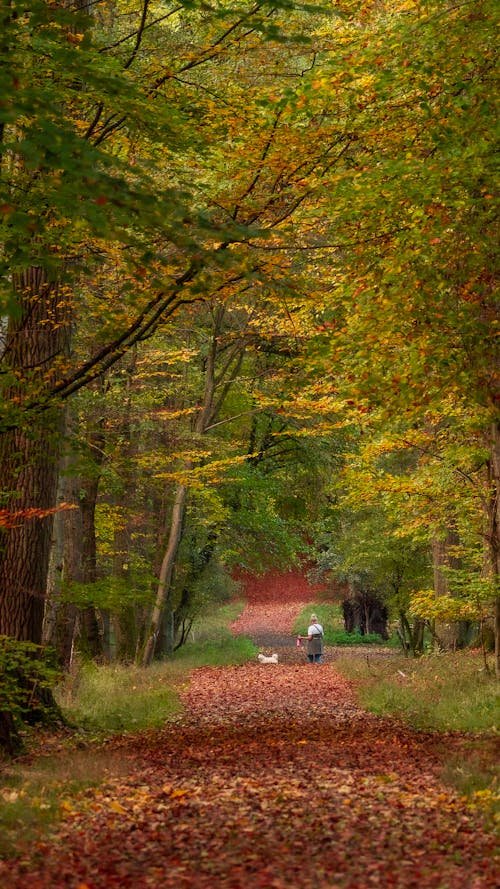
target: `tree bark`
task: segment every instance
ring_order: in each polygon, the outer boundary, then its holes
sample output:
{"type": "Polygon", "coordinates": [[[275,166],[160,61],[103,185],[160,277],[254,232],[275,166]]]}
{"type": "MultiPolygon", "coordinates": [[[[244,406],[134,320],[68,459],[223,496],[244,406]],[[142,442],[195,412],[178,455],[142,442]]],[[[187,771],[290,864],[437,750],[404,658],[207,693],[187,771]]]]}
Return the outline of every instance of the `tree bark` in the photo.
{"type": "Polygon", "coordinates": [[[168,543],[161,566],[156,599],[150,624],[142,661],[143,666],[149,666],[153,659],[156,644],[161,620],[170,589],[176,559],[181,538],[187,499],[187,487],[181,483],[177,488],[173,506],[168,543]]]}
{"type": "Polygon", "coordinates": [[[43,629],[43,642],[56,648],[61,664],[68,670],[71,666],[78,611],[76,605],[61,600],[62,585],[69,580],[81,581],[81,514],[78,507],[79,479],[67,474],[68,466],[67,461],[63,467],[65,472],[61,481],[59,499],[67,503],[74,504],[77,508],[57,513],[54,520],[54,538],[51,553],[47,589],[47,601],[43,629]]]}
{"type": "Polygon", "coordinates": [[[59,461],[64,418],[64,412],[59,404],[43,406],[44,393],[50,390],[59,377],[69,347],[70,333],[70,300],[59,284],[51,281],[43,269],[34,267],[15,277],[15,285],[19,296],[20,314],[9,322],[2,362],[2,369],[6,382],[1,393],[7,403],[14,406],[0,437],[0,467],[4,497],[3,504],[15,518],[12,526],[3,530],[0,551],[0,633],[25,641],[41,643],[42,628],[53,520],[52,515],[42,513],[56,506],[59,461]],[[30,402],[35,399],[43,405],[37,412],[30,412],[30,402]]]}
{"type": "MultiPolygon", "coordinates": [[[[450,552],[450,547],[459,544],[458,536],[453,529],[447,529],[443,537],[434,537],[432,541],[432,551],[435,597],[446,596],[450,594],[448,579],[445,572],[446,567],[459,567],[458,561],[450,552]]],[[[460,627],[458,621],[436,621],[436,636],[445,649],[452,650],[456,649],[459,641],[460,627]]]]}
{"type": "MultiPolygon", "coordinates": [[[[105,457],[105,446],[106,440],[104,428],[104,421],[101,417],[94,428],[87,437],[87,443],[92,464],[92,470],[87,478],[81,480],[81,488],[79,500],[81,515],[82,530],[81,539],[81,583],[94,583],[97,578],[97,548],[95,522],[95,515],[102,467],[105,457]]],[[[88,653],[94,658],[101,657],[103,650],[103,642],[96,610],[92,605],[83,610],[81,617],[81,630],[88,653]]]]}

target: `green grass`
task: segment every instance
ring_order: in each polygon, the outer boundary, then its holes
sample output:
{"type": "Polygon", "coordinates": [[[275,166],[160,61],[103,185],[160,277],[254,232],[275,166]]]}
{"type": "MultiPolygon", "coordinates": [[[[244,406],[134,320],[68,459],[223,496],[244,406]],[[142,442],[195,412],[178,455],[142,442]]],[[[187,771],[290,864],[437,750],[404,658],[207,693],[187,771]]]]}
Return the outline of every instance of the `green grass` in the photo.
{"type": "Polygon", "coordinates": [[[248,638],[233,638],[228,635],[226,638],[223,634],[219,640],[207,640],[197,643],[189,644],[174,654],[172,660],[172,665],[180,664],[185,669],[191,669],[201,666],[220,666],[245,663],[257,655],[258,649],[248,638]]]}
{"type": "Polygon", "coordinates": [[[354,658],[346,655],[336,660],[335,667],[355,684],[361,706],[379,715],[395,717],[417,729],[444,732],[451,731],[465,733],[460,753],[448,753],[444,767],[443,779],[472,800],[472,803],[494,818],[500,810],[498,755],[498,733],[500,710],[499,685],[493,673],[486,671],[482,653],[466,652],[430,654],[418,659],[407,659],[393,655],[386,658],[354,658]]]}
{"type": "Polygon", "coordinates": [[[363,635],[357,631],[353,633],[346,633],[341,605],[329,603],[314,603],[306,606],[294,622],[293,633],[305,635],[309,624],[311,613],[315,613],[324,629],[324,640],[327,645],[337,646],[344,645],[377,644],[387,644],[378,634],[369,634],[363,635]]]}
{"type": "Polygon", "coordinates": [[[408,659],[394,654],[387,658],[367,659],[343,657],[336,660],[336,667],[355,682],[359,690],[360,701],[364,707],[380,715],[392,715],[402,719],[418,729],[431,729],[441,731],[496,732],[499,724],[499,692],[498,683],[494,676],[485,670],[482,655],[470,652],[450,653],[430,654],[418,659],[408,659]]]}
{"type": "Polygon", "coordinates": [[[81,666],[75,679],[68,681],[57,691],[57,700],[63,712],[72,724],[95,732],[111,733],[158,726],[181,709],[177,692],[178,676],[161,663],[155,663],[148,670],[133,666],[111,665],[97,666],[91,663],[81,666]]]}
{"type": "Polygon", "coordinates": [[[19,853],[21,843],[25,847],[34,842],[66,813],[72,809],[72,799],[80,792],[103,781],[108,774],[115,777],[125,771],[127,764],[121,757],[104,749],[82,745],[82,749],[75,748],[74,738],[70,738],[67,747],[63,741],[62,748],[53,754],[37,758],[32,762],[15,761],[4,766],[0,775],[0,858],[12,857],[19,853]]]}
{"type": "Polygon", "coordinates": [[[198,621],[188,644],[180,649],[170,659],[155,663],[147,669],[134,666],[84,664],[74,671],[56,691],[57,702],[74,729],[53,736],[56,748],[53,754],[46,753],[43,742],[37,744],[37,734],[27,741],[34,754],[31,763],[20,760],[5,763],[0,774],[0,857],[14,856],[19,849],[19,837],[26,843],[32,842],[72,806],[71,800],[77,793],[106,779],[108,775],[120,775],[127,766],[120,755],[100,742],[114,734],[159,727],[181,711],[180,692],[188,683],[190,670],[199,667],[238,664],[253,658],[257,652],[251,641],[243,637],[233,637],[228,628],[242,610],[243,602],[233,602],[215,610],[198,621]]]}
{"type": "Polygon", "coordinates": [[[57,701],[71,723],[95,732],[111,733],[157,727],[180,711],[179,688],[185,683],[190,670],[203,666],[218,666],[243,663],[258,653],[252,642],[244,637],[233,637],[228,627],[241,611],[244,603],[234,602],[214,610],[211,614],[200,618],[188,642],[166,660],[154,663],[147,669],[131,665],[82,665],[75,676],[70,677],[57,691],[57,701]]]}

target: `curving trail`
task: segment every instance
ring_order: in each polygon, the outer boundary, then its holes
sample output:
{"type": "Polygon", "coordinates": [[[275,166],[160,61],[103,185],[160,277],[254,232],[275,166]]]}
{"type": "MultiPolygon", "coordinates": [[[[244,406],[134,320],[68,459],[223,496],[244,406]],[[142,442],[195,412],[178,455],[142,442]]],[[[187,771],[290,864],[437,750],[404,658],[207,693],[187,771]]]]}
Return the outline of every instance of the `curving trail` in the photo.
{"type": "Polygon", "coordinates": [[[270,666],[251,663],[240,667],[197,669],[184,696],[187,714],[160,731],[140,734],[117,742],[125,774],[84,795],[76,811],[70,812],[52,839],[27,852],[18,862],[0,863],[0,885],[15,889],[60,889],[97,889],[101,887],[177,889],[289,889],[367,889],[371,887],[418,889],[493,889],[498,883],[495,837],[461,799],[440,782],[440,736],[407,731],[395,722],[366,714],[357,706],[348,683],[329,664],[317,665],[286,663],[270,666]]]}

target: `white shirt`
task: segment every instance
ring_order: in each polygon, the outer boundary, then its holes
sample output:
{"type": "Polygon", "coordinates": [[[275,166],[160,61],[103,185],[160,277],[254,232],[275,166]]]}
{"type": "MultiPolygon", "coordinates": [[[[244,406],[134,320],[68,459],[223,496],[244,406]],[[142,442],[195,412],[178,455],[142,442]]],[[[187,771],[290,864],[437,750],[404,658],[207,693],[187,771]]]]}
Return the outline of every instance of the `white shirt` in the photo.
{"type": "Polygon", "coordinates": [[[311,625],[308,627],[308,636],[315,635],[323,635],[323,628],[321,624],[320,623],[316,623],[311,625]]]}

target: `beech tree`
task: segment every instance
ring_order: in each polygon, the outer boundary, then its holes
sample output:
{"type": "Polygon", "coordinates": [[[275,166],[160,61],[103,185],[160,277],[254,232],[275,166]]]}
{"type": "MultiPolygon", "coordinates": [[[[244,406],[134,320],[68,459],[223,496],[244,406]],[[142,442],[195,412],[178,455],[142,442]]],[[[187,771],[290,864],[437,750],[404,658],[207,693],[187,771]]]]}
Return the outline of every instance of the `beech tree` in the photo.
{"type": "MultiPolygon", "coordinates": [[[[75,6],[55,8],[34,0],[20,16],[14,6],[5,11],[1,50],[8,65],[2,68],[1,208],[5,237],[1,259],[5,285],[3,303],[9,319],[2,351],[2,441],[0,458],[6,483],[4,507],[19,518],[15,528],[5,528],[0,559],[0,631],[17,637],[40,641],[51,532],[51,511],[55,506],[61,434],[64,427],[64,404],[70,396],[110,368],[124,353],[172,315],[183,301],[205,298],[214,269],[234,267],[238,276],[254,273],[253,263],[229,248],[260,234],[254,212],[228,212],[207,202],[207,186],[214,177],[206,163],[216,156],[209,143],[217,135],[207,127],[213,96],[200,77],[190,80],[187,73],[222,64],[227,54],[233,66],[247,45],[255,47],[279,36],[285,20],[276,16],[281,4],[235,3],[216,9],[149,4],[132,10],[132,25],[123,25],[115,6],[97,11],[94,18],[75,6]],[[72,350],[72,334],[87,301],[81,296],[89,276],[96,278],[107,268],[107,289],[100,294],[102,323],[90,355],[83,356],[72,350]],[[40,520],[24,520],[34,510],[40,520]]],[[[289,183],[277,190],[280,170],[270,180],[277,193],[262,203],[268,210],[282,200],[289,183]]],[[[260,188],[260,173],[240,200],[250,206],[260,188]]],[[[304,187],[301,195],[283,199],[282,216],[308,192],[304,187]]]]}
{"type": "MultiPolygon", "coordinates": [[[[333,253],[335,287],[326,320],[329,326],[330,360],[339,372],[334,382],[337,410],[348,412],[352,423],[361,431],[360,450],[372,467],[371,492],[397,489],[425,502],[425,479],[433,478],[434,496],[441,476],[441,494],[430,505],[435,517],[429,524],[431,536],[445,535],[453,524],[465,525],[472,514],[478,542],[486,541],[482,566],[484,589],[494,613],[497,663],[500,656],[499,543],[499,432],[497,259],[498,227],[494,121],[498,90],[495,36],[495,4],[486,1],[475,4],[404,3],[366,10],[363,30],[346,25],[343,44],[351,63],[349,72],[335,55],[317,87],[327,93],[347,87],[344,101],[357,110],[352,123],[358,135],[359,153],[352,170],[331,187],[330,232],[339,252],[333,253]],[[398,479],[380,471],[377,461],[384,452],[406,447],[419,453],[416,481],[398,479]]],[[[402,507],[397,518],[405,523],[402,507]]]]}

